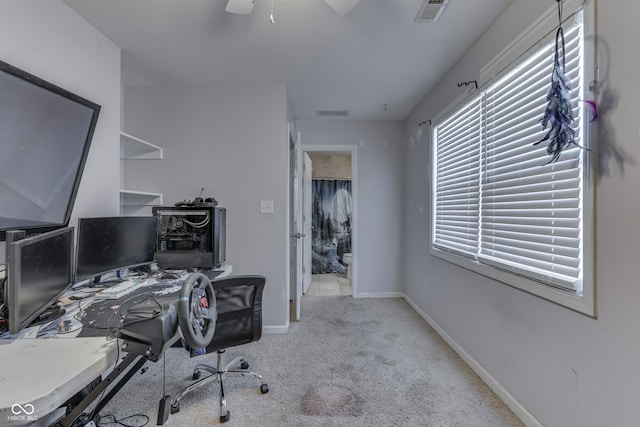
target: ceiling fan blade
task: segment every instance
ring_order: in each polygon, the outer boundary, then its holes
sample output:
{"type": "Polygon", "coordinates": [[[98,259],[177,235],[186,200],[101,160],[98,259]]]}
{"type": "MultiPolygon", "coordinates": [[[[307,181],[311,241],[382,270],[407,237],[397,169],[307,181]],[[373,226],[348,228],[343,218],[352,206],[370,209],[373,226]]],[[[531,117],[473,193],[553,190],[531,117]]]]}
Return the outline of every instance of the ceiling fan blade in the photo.
{"type": "Polygon", "coordinates": [[[236,14],[250,14],[255,4],[255,0],[228,0],[227,7],[226,5],[225,11],[229,13],[236,14]]]}
{"type": "Polygon", "coordinates": [[[338,14],[343,15],[347,13],[357,5],[360,0],[325,0],[325,2],[335,10],[338,14]]]}

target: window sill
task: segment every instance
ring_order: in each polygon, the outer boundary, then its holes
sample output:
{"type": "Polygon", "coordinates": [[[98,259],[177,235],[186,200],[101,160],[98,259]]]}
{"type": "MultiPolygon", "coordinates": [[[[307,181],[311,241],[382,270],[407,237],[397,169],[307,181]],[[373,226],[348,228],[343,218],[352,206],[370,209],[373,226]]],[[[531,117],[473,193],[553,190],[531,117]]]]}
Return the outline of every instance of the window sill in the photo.
{"type": "Polygon", "coordinates": [[[581,294],[560,289],[529,279],[483,264],[431,247],[430,251],[431,255],[449,262],[471,271],[475,272],[526,292],[591,317],[596,317],[595,299],[592,284],[591,287],[585,286],[586,290],[581,294]]]}

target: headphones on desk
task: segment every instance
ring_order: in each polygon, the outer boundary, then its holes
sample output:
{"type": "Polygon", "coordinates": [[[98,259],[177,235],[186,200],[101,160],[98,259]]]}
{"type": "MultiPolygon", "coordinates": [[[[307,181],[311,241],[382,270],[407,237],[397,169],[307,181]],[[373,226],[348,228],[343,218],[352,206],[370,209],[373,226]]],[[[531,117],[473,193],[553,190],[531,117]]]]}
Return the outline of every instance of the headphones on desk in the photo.
{"type": "Polygon", "coordinates": [[[218,205],[218,203],[216,199],[212,197],[208,197],[203,199],[201,196],[205,188],[202,188],[199,196],[193,199],[193,201],[189,201],[185,200],[180,202],[175,203],[175,207],[214,207],[218,205]]]}

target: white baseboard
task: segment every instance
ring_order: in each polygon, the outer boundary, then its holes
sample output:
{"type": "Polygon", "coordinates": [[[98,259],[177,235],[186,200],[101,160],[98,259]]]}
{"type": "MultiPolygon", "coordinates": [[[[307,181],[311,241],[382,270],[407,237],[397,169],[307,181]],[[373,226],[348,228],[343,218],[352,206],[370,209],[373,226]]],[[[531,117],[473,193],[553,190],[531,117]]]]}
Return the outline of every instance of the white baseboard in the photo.
{"type": "Polygon", "coordinates": [[[404,293],[404,298],[414,309],[448,344],[497,395],[526,426],[531,427],[544,427],[544,425],[539,421],[505,388],[469,354],[409,297],[404,293]]]}
{"type": "Polygon", "coordinates": [[[289,327],[285,325],[281,326],[263,326],[262,330],[263,334],[287,334],[289,331],[289,327]]]}
{"type": "Polygon", "coordinates": [[[406,295],[402,292],[360,292],[353,295],[353,298],[402,298],[406,295]]]}

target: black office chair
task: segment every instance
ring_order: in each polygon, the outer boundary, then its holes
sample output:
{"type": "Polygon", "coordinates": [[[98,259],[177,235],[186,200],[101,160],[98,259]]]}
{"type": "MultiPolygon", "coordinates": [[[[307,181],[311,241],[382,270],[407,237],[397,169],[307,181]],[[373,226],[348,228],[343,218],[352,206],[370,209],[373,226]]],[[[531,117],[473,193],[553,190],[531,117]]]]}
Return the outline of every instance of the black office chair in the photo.
{"type": "Polygon", "coordinates": [[[225,364],[224,359],[224,353],[227,348],[257,341],[261,338],[262,330],[262,298],[263,290],[266,280],[264,276],[244,275],[211,280],[214,291],[217,311],[217,319],[215,325],[215,332],[212,339],[206,348],[198,349],[188,348],[191,352],[192,357],[216,351],[217,355],[217,367],[199,363],[193,370],[193,379],[198,381],[191,384],[178,394],[171,405],[171,413],[179,412],[180,402],[184,396],[196,388],[212,381],[218,381],[220,388],[220,421],[225,422],[230,420],[230,413],[227,409],[226,399],[224,389],[224,381],[227,376],[252,376],[259,380],[261,393],[265,394],[269,390],[267,385],[259,374],[248,371],[249,365],[242,357],[237,357],[225,364]],[[201,378],[202,371],[211,374],[205,377],[201,378]]]}

